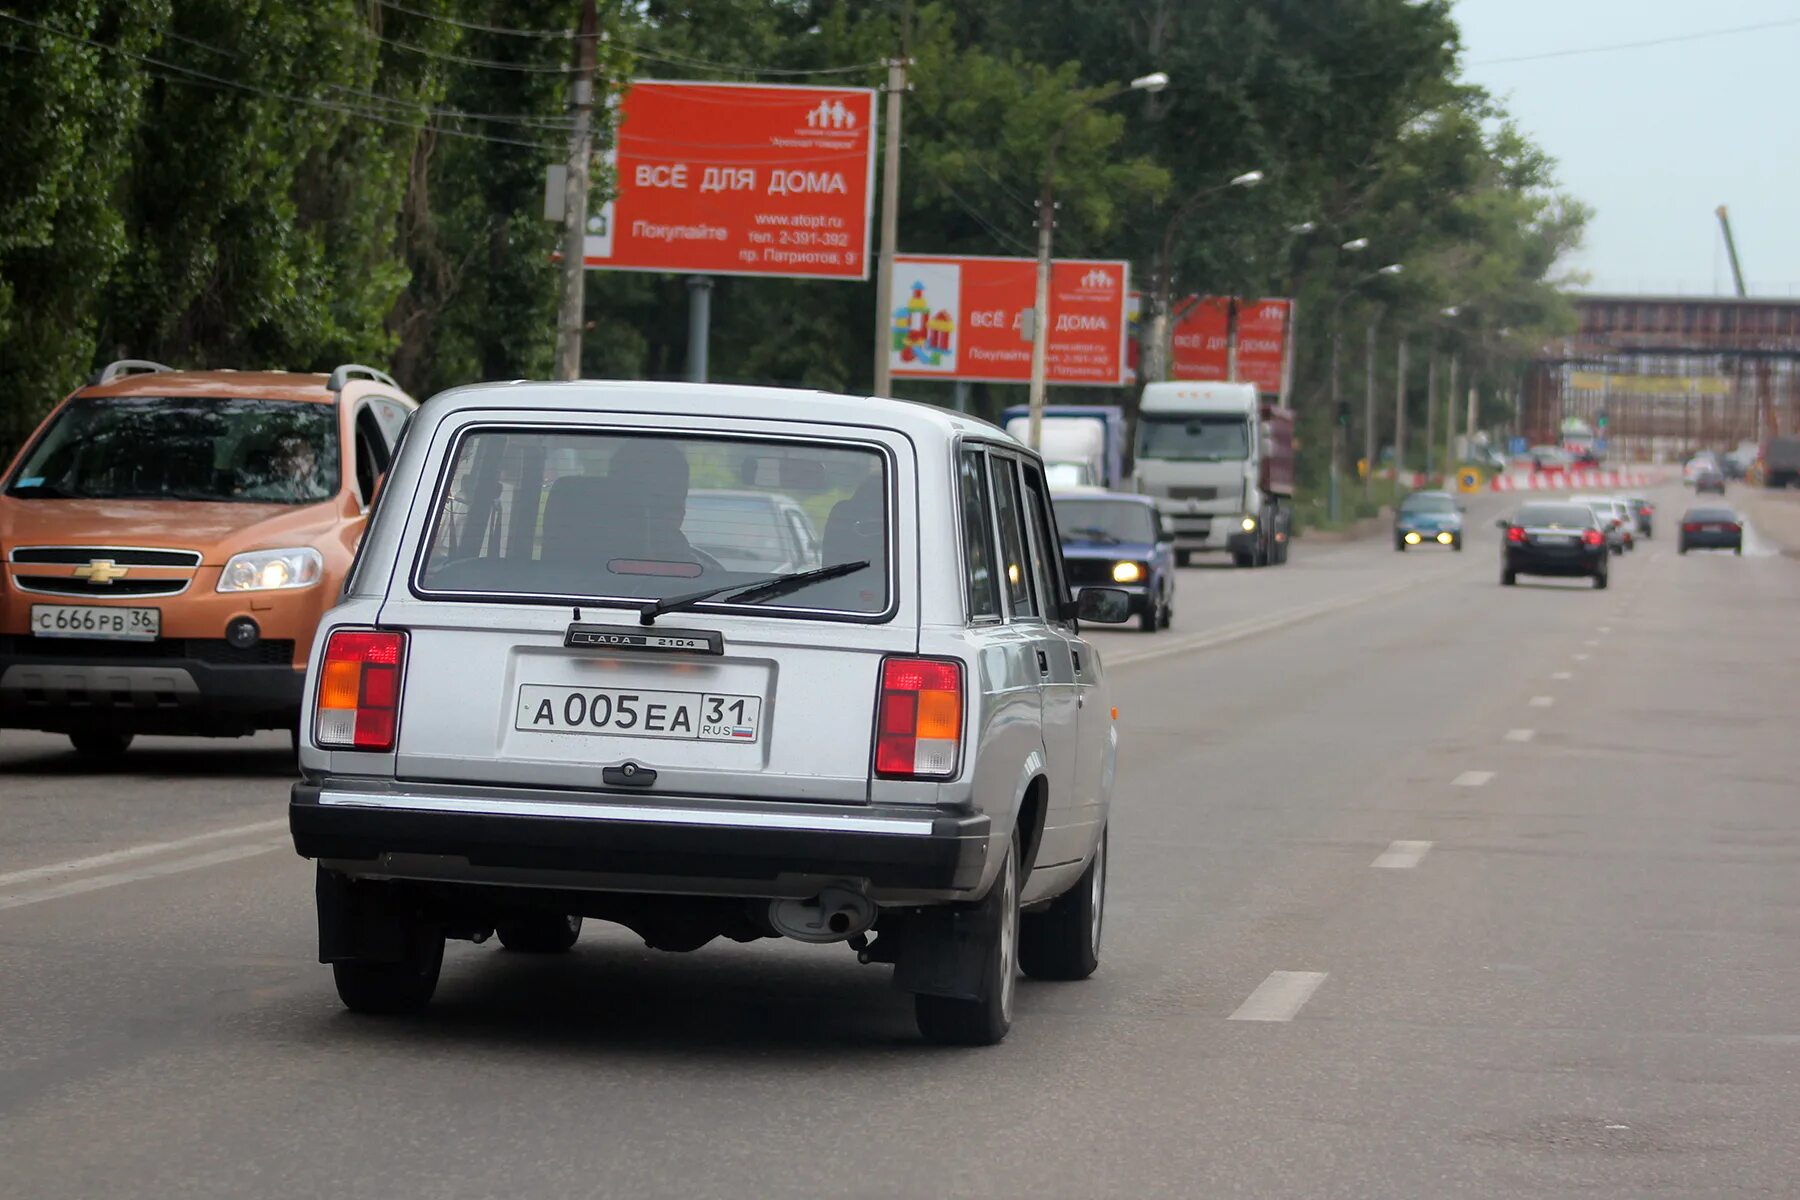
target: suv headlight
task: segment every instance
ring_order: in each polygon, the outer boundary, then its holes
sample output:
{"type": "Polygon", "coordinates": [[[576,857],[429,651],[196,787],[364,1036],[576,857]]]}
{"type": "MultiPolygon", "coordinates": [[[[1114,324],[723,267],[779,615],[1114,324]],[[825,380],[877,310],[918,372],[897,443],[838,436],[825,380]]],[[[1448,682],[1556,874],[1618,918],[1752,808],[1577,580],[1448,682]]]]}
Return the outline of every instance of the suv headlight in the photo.
{"type": "Polygon", "coordinates": [[[1123,561],[1115,564],[1112,570],[1113,581],[1120,583],[1135,583],[1144,579],[1145,573],[1141,565],[1135,562],[1123,561]]]}
{"type": "Polygon", "coordinates": [[[233,556],[223,568],[216,590],[227,593],[293,589],[311,586],[319,581],[323,572],[322,558],[318,551],[309,547],[247,552],[233,556]]]}

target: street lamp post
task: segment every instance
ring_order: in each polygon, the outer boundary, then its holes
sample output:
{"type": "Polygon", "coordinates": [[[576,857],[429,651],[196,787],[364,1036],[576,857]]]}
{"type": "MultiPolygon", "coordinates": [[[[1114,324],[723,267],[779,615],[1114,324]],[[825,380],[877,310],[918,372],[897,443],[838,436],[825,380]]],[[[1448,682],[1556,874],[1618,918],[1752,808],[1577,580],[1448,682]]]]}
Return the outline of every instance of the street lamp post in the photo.
{"type": "MultiPolygon", "coordinates": [[[[1165,230],[1154,275],[1153,311],[1147,324],[1147,348],[1152,353],[1142,356],[1145,380],[1160,380],[1169,377],[1172,358],[1170,343],[1173,309],[1173,256],[1175,239],[1181,227],[1206,199],[1233,188],[1254,188],[1266,180],[1262,170],[1251,170],[1240,174],[1223,183],[1201,189],[1188,198],[1172,216],[1165,230]]],[[[1235,312],[1228,312],[1228,343],[1235,332],[1235,312]]],[[[1233,357],[1233,346],[1228,345],[1228,359],[1233,357]]]]}
{"type": "Polygon", "coordinates": [[[1031,364],[1029,391],[1029,445],[1035,450],[1040,448],[1046,385],[1047,343],[1049,320],[1049,300],[1055,201],[1054,196],[1056,154],[1062,138],[1074,121],[1088,108],[1132,91],[1159,92],[1168,85],[1169,76],[1162,72],[1154,72],[1090,97],[1055,131],[1048,146],[1038,212],[1038,252],[1033,313],[1031,364]]]}
{"type": "MultiPolygon", "coordinates": [[[[1332,335],[1331,375],[1330,388],[1333,428],[1331,461],[1329,465],[1329,514],[1333,523],[1339,519],[1341,512],[1340,472],[1345,450],[1346,415],[1339,388],[1341,348],[1341,332],[1339,317],[1342,306],[1363,284],[1380,277],[1402,274],[1403,264],[1394,263],[1379,268],[1355,279],[1341,292],[1330,311],[1329,324],[1332,335]]],[[[1359,238],[1342,246],[1346,250],[1360,250],[1368,246],[1368,238],[1359,238]]],[[[1370,395],[1373,390],[1371,366],[1370,395]]]]}

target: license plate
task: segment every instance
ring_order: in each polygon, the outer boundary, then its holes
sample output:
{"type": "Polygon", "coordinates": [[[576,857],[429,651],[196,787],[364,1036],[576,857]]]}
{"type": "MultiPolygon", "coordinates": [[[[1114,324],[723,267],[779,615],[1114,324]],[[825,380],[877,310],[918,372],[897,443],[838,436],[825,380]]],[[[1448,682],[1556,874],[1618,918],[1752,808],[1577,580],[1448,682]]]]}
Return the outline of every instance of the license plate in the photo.
{"type": "Polygon", "coordinates": [[[1550,546],[1570,546],[1575,544],[1576,538],[1567,536],[1542,536],[1537,539],[1539,544],[1550,546]]]}
{"type": "Polygon", "coordinates": [[[726,742],[753,744],[760,738],[760,696],[707,693],[521,685],[514,728],[525,731],[726,742]]]}
{"type": "Polygon", "coordinates": [[[156,608],[52,605],[33,604],[30,610],[30,628],[34,636],[52,638],[85,638],[111,640],[150,641],[160,636],[160,610],[156,608]]]}

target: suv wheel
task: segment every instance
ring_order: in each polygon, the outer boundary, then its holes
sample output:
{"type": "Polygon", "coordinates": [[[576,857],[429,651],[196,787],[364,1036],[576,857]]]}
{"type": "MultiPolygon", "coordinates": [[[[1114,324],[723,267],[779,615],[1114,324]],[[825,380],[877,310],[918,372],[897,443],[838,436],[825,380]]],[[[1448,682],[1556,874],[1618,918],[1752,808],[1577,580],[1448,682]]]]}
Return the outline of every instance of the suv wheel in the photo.
{"type": "Polygon", "coordinates": [[[981,996],[971,999],[915,994],[915,1019],[923,1038],[934,1043],[960,1045],[993,1045],[1004,1039],[1010,1029],[1019,963],[1020,914],[1018,904],[1018,841],[1015,835],[994,885],[970,915],[982,926],[985,957],[981,996]]]}
{"type": "Polygon", "coordinates": [[[397,962],[340,961],[333,964],[334,979],[341,1002],[353,1012],[380,1015],[398,1015],[419,1012],[429,1003],[438,982],[444,953],[444,938],[441,930],[418,923],[408,933],[405,957],[397,962]]]}
{"type": "Polygon", "coordinates": [[[86,728],[72,731],[68,736],[75,751],[85,758],[101,761],[116,760],[124,755],[134,740],[133,734],[100,728],[86,728]]]}
{"type": "Polygon", "coordinates": [[[526,914],[498,922],[496,930],[499,941],[509,951],[528,953],[562,953],[572,949],[578,939],[582,926],[582,917],[578,915],[550,914],[526,914]]]}
{"type": "Polygon", "coordinates": [[[1048,980],[1077,980],[1089,977],[1098,966],[1103,924],[1108,838],[1103,828],[1093,859],[1075,886],[1054,901],[1045,911],[1021,917],[1020,960],[1024,972],[1032,978],[1048,980]]]}

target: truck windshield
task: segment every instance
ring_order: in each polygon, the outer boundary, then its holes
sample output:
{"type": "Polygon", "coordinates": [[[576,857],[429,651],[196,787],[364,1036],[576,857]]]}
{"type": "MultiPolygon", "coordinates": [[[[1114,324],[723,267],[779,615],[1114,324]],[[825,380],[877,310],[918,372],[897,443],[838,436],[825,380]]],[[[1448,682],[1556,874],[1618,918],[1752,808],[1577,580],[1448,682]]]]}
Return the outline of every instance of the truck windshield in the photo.
{"type": "Polygon", "coordinates": [[[1247,420],[1240,416],[1200,416],[1188,414],[1162,414],[1140,413],[1138,427],[1137,458],[1144,459],[1187,461],[1217,461],[1246,459],[1249,453],[1247,420]]]}
{"type": "Polygon", "coordinates": [[[308,504],[329,500],[338,490],[339,467],[332,405],[305,402],[227,398],[114,397],[77,399],[64,408],[12,477],[6,494],[23,499],[138,499],[290,504],[308,504]]]}

